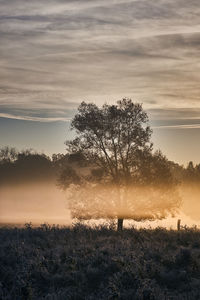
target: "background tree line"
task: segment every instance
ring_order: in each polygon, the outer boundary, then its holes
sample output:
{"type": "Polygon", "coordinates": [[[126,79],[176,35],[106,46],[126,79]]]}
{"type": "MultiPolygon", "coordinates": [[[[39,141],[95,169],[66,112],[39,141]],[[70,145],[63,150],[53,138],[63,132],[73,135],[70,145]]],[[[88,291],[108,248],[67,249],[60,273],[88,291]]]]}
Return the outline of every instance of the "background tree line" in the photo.
{"type": "MultiPolygon", "coordinates": [[[[69,183],[74,180],[76,181],[80,179],[78,174],[81,169],[83,172],[87,173],[91,180],[100,179],[103,175],[103,169],[94,167],[93,163],[90,161],[80,152],[72,154],[54,154],[50,157],[43,153],[39,153],[34,150],[30,149],[19,151],[13,147],[5,146],[0,148],[0,184],[7,183],[14,183],[32,180],[52,180],[64,187],[69,183]]],[[[174,179],[181,183],[186,183],[193,184],[200,183],[200,164],[195,164],[191,161],[185,166],[179,164],[169,160],[159,152],[157,152],[154,157],[162,159],[168,167],[168,168],[174,179]]],[[[147,173],[146,176],[146,180],[149,180],[148,175],[148,169],[146,164],[147,173]]]]}
{"type": "Polygon", "coordinates": [[[39,153],[34,150],[30,149],[19,151],[13,147],[7,146],[0,148],[0,185],[7,184],[23,183],[33,181],[48,181],[57,183],[59,176],[65,172],[72,173],[71,169],[76,167],[76,166],[80,167],[83,165],[84,159],[82,155],[78,153],[76,154],[54,154],[50,157],[43,153],[39,153]]]}

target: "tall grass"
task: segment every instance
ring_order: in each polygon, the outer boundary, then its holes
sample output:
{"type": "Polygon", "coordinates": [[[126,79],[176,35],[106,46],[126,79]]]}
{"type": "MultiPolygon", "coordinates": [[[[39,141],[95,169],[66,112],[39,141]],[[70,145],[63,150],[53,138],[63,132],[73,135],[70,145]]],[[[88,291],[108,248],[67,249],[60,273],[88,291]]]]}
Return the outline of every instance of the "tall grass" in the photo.
{"type": "Polygon", "coordinates": [[[83,299],[134,299],[138,300],[187,299],[200,299],[200,231],[194,229],[177,231],[160,228],[154,230],[148,229],[126,229],[120,233],[116,232],[112,226],[99,226],[92,228],[78,224],[70,228],[65,228],[44,224],[36,228],[32,228],[31,223],[22,228],[12,228],[4,227],[0,228],[0,237],[1,241],[0,250],[0,299],[5,300],[42,299],[50,300],[83,299]]]}

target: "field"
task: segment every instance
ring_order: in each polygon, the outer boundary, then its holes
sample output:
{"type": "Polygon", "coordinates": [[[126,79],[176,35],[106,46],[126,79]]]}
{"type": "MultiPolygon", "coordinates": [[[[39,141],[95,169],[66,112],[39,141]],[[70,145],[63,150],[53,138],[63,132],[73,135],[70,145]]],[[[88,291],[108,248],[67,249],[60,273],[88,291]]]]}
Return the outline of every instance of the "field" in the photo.
{"type": "Polygon", "coordinates": [[[0,227],[0,236],[1,241],[0,250],[0,299],[5,300],[42,299],[48,300],[85,299],[134,299],[138,300],[187,299],[200,299],[200,231],[193,229],[187,229],[179,231],[167,230],[160,228],[154,230],[148,229],[126,229],[120,233],[116,232],[112,225],[92,228],[78,224],[70,228],[61,228],[44,224],[34,229],[29,223],[23,228],[0,227]]]}

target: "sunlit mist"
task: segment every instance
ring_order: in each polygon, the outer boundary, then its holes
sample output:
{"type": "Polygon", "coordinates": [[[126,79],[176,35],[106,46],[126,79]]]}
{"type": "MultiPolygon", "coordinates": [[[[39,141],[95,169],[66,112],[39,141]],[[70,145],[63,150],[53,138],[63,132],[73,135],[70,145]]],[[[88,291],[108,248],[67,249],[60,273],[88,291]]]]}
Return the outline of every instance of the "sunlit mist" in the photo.
{"type": "Polygon", "coordinates": [[[40,224],[44,223],[55,224],[67,225],[71,224],[71,219],[69,211],[66,207],[65,195],[56,187],[54,183],[40,182],[42,183],[30,183],[17,185],[7,186],[0,187],[0,223],[17,224],[22,224],[31,222],[34,224],[40,224]]]}
{"type": "Polygon", "coordinates": [[[129,191],[129,195],[125,203],[119,208],[117,204],[119,200],[118,193],[110,187],[101,191],[97,196],[98,188],[96,187],[83,188],[79,191],[72,187],[67,191],[63,192],[54,184],[45,183],[33,184],[6,186],[0,188],[0,224],[21,225],[31,222],[36,225],[44,223],[66,225],[72,225],[76,219],[87,224],[91,224],[95,225],[108,222],[110,218],[115,222],[117,215],[125,218],[125,227],[133,226],[137,228],[139,227],[153,228],[159,226],[169,228],[177,228],[177,221],[180,217],[182,225],[191,227],[195,225],[200,226],[200,190],[198,185],[194,186],[183,185],[179,189],[179,193],[178,198],[168,200],[162,204],[163,195],[161,190],[136,188],[129,191]],[[173,200],[180,202],[181,206],[178,210],[174,209],[173,200]],[[166,219],[161,220],[153,219],[158,216],[161,217],[166,216],[166,219]],[[155,214],[151,213],[154,205],[155,214]],[[71,213],[69,207],[73,208],[71,213]],[[132,222],[132,217],[136,220],[132,222]]]}
{"type": "Polygon", "coordinates": [[[165,218],[170,215],[174,215],[178,210],[177,208],[181,203],[179,194],[166,188],[144,187],[133,186],[124,188],[117,187],[110,185],[104,185],[106,186],[91,184],[87,184],[82,187],[73,186],[66,190],[67,201],[73,217],[80,219],[92,219],[109,218],[113,219],[117,218],[128,219],[132,219],[138,221],[161,219],[165,218]]]}

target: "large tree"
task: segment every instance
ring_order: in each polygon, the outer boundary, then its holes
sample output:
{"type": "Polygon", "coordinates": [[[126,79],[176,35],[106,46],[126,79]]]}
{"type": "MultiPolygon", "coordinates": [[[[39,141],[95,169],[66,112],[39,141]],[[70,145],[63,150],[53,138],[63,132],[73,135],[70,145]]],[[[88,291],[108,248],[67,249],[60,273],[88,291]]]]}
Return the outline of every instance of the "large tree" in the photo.
{"type": "Polygon", "coordinates": [[[92,218],[109,217],[118,219],[118,229],[122,229],[123,219],[126,218],[138,220],[161,218],[165,216],[167,211],[172,212],[175,207],[174,197],[171,197],[171,187],[174,183],[169,172],[163,156],[159,153],[152,155],[152,144],[150,140],[152,132],[148,124],[148,117],[141,104],[137,103],[133,103],[131,99],[125,99],[118,101],[116,105],[112,105],[104,104],[100,109],[96,104],[82,102],[78,109],[78,112],[73,119],[71,124],[77,135],[74,140],[66,142],[68,153],[83,153],[92,166],[96,166],[97,169],[93,170],[92,177],[88,177],[78,181],[78,184],[71,186],[72,194],[70,207],[74,216],[80,215],[83,219],[92,218]],[[161,175],[156,177],[163,167],[162,184],[153,185],[161,175]],[[165,188],[165,193],[169,201],[163,200],[163,192],[161,193],[161,186],[165,188]]]}

